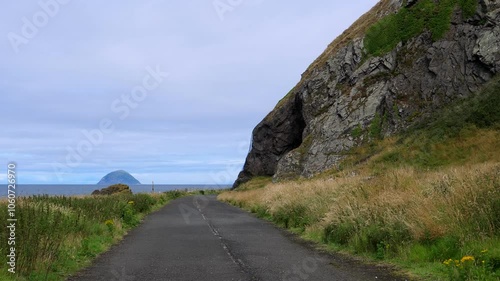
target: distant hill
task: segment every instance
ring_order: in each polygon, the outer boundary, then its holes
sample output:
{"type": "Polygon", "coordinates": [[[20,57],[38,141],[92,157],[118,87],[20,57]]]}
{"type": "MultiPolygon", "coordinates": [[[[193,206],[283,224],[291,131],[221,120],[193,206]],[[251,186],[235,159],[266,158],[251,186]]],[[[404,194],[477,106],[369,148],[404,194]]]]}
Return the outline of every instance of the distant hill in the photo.
{"type": "Polygon", "coordinates": [[[97,184],[100,185],[107,185],[120,184],[133,185],[142,184],[130,174],[127,172],[123,170],[119,170],[110,173],[103,177],[97,184]]]}

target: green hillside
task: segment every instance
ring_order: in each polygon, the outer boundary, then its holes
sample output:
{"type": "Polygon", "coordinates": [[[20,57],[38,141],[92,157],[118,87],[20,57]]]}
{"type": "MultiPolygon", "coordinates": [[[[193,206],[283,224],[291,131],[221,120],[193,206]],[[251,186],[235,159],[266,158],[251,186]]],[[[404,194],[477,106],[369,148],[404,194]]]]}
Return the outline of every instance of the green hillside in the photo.
{"type": "Polygon", "coordinates": [[[497,77],[473,97],[455,102],[401,134],[388,138],[369,142],[346,153],[346,158],[339,166],[312,179],[273,183],[269,179],[259,178],[245,184],[238,190],[220,194],[220,199],[241,207],[333,250],[356,255],[376,262],[396,264],[406,272],[418,279],[427,280],[499,280],[500,276],[500,110],[500,78],[497,77]]]}

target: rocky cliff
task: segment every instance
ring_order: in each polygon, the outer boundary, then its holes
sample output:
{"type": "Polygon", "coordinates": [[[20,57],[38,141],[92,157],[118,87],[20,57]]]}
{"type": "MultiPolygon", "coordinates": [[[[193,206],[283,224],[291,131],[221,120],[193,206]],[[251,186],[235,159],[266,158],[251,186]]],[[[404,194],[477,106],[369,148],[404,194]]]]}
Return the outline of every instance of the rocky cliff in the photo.
{"type": "Polygon", "coordinates": [[[396,133],[421,120],[434,111],[453,101],[473,94],[500,71],[500,2],[495,0],[382,0],[370,11],[364,15],[330,45],[327,49],[306,71],[298,84],[254,130],[252,147],[243,169],[234,185],[236,187],[256,176],[273,176],[276,180],[300,177],[308,177],[336,166],[349,149],[364,142],[396,133]]]}

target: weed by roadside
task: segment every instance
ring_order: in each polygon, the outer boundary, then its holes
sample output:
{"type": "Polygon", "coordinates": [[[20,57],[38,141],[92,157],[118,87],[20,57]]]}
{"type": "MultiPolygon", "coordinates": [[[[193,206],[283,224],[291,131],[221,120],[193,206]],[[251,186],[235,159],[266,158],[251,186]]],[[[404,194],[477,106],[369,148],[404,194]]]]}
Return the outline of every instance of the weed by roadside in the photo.
{"type": "Polygon", "coordinates": [[[245,209],[316,242],[328,245],[334,249],[380,261],[386,261],[397,264],[429,280],[500,280],[500,122],[499,99],[500,81],[497,77],[475,96],[457,102],[401,135],[368,143],[354,149],[348,154],[339,168],[324,173],[313,179],[276,183],[268,182],[265,187],[249,188],[257,184],[250,182],[240,190],[223,193],[217,198],[245,209]]]}
{"type": "MultiPolygon", "coordinates": [[[[145,215],[161,207],[171,200],[186,195],[186,192],[174,191],[160,194],[134,194],[90,197],[38,196],[19,198],[16,208],[16,212],[18,221],[16,227],[16,252],[18,253],[15,278],[7,272],[5,263],[0,265],[0,280],[62,280],[68,275],[89,264],[91,260],[117,242],[129,230],[137,225],[145,215]]],[[[3,203],[0,206],[0,220],[7,221],[7,205],[3,203]]],[[[8,255],[7,243],[0,243],[0,254],[4,256],[8,255]]],[[[0,241],[7,241],[7,232],[5,228],[0,233],[0,241]]]]}

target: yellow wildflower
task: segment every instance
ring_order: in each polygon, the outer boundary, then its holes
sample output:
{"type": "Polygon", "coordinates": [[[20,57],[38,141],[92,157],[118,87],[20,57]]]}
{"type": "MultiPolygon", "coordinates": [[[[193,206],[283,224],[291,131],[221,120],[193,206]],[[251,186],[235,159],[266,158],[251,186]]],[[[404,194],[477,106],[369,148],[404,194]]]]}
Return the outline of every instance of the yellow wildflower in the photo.
{"type": "Polygon", "coordinates": [[[107,226],[111,226],[114,225],[114,221],[112,220],[106,220],[105,223],[107,226]]]}
{"type": "Polygon", "coordinates": [[[461,263],[464,263],[469,261],[473,261],[475,260],[473,256],[465,256],[461,259],[461,263]]]}
{"type": "Polygon", "coordinates": [[[483,254],[488,252],[488,250],[486,249],[480,252],[483,254]]]}
{"type": "Polygon", "coordinates": [[[442,263],[448,266],[450,265],[450,263],[454,260],[451,259],[447,259],[449,260],[446,260],[442,263]]]}
{"type": "Polygon", "coordinates": [[[134,203],[134,201],[129,201],[128,204],[133,205],[134,203]]]}

